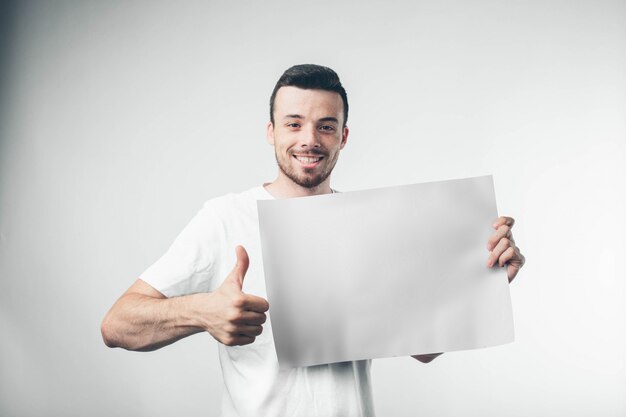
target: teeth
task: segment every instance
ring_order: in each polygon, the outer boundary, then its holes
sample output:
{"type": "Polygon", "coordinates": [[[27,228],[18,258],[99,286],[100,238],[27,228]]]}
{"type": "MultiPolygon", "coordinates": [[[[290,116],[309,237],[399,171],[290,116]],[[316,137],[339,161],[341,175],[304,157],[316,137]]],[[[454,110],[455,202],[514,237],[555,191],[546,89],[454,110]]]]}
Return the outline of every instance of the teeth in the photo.
{"type": "Polygon", "coordinates": [[[313,163],[318,161],[322,158],[320,157],[312,157],[296,156],[296,157],[299,161],[304,163],[307,164],[313,163]]]}

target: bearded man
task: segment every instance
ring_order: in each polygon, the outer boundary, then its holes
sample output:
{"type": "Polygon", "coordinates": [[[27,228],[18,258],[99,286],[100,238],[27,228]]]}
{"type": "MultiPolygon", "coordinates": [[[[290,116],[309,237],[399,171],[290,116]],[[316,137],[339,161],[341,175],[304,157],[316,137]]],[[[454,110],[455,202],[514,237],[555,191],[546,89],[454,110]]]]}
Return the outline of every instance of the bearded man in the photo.
{"type": "MultiPolygon", "coordinates": [[[[195,333],[208,332],[219,342],[219,353],[225,388],[221,408],[223,416],[374,416],[370,383],[370,359],[290,369],[279,369],[272,335],[271,322],[267,321],[269,306],[266,295],[260,247],[257,200],[290,198],[332,193],[331,173],[349,137],[347,95],[336,73],[331,69],[316,65],[298,65],[287,69],[277,83],[270,98],[270,121],[267,126],[267,140],[274,147],[278,170],[276,180],[236,194],[230,194],[207,201],[162,257],[145,271],[116,302],[103,320],[101,329],[105,345],[139,351],[155,350],[195,333]]],[[[487,263],[491,267],[497,264],[507,267],[509,280],[513,279],[525,260],[514,243],[511,234],[513,218],[501,217],[493,224],[495,231],[487,243],[489,252],[487,263]]],[[[413,356],[426,364],[439,354],[413,356]]]]}

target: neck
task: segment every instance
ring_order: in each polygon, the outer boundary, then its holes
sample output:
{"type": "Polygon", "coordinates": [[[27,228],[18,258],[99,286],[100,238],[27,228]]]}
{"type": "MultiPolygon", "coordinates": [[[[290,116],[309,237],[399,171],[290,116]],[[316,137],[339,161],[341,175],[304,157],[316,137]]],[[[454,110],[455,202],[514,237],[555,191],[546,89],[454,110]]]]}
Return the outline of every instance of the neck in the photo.
{"type": "Polygon", "coordinates": [[[311,196],[331,193],[330,180],[330,176],[322,183],[315,187],[309,188],[300,186],[285,176],[280,174],[273,182],[264,184],[264,186],[269,193],[275,198],[280,199],[300,197],[311,196]]]}

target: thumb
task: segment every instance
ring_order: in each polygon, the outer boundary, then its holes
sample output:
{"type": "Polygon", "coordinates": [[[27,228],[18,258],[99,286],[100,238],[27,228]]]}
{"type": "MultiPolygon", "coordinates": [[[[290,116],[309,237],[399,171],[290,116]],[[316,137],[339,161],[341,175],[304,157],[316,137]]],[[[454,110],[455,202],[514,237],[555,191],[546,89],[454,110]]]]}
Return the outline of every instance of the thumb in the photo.
{"type": "Polygon", "coordinates": [[[243,281],[249,265],[249,258],[247,252],[243,246],[237,246],[235,250],[237,259],[237,261],[233,269],[229,275],[228,279],[232,282],[237,285],[240,291],[243,285],[243,281]]]}

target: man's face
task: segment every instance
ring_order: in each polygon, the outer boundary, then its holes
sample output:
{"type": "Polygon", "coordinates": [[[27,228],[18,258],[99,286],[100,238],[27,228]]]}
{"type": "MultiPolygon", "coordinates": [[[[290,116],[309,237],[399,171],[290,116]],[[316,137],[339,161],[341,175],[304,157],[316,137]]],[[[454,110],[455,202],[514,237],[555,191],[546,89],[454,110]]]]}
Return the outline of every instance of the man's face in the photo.
{"type": "Polygon", "coordinates": [[[281,174],[300,186],[307,188],[315,188],[328,179],[336,163],[341,149],[345,146],[348,135],[348,128],[343,126],[343,102],[339,94],[330,91],[306,89],[289,86],[278,89],[274,104],[274,124],[269,123],[267,129],[267,141],[275,147],[276,158],[281,174]]]}

